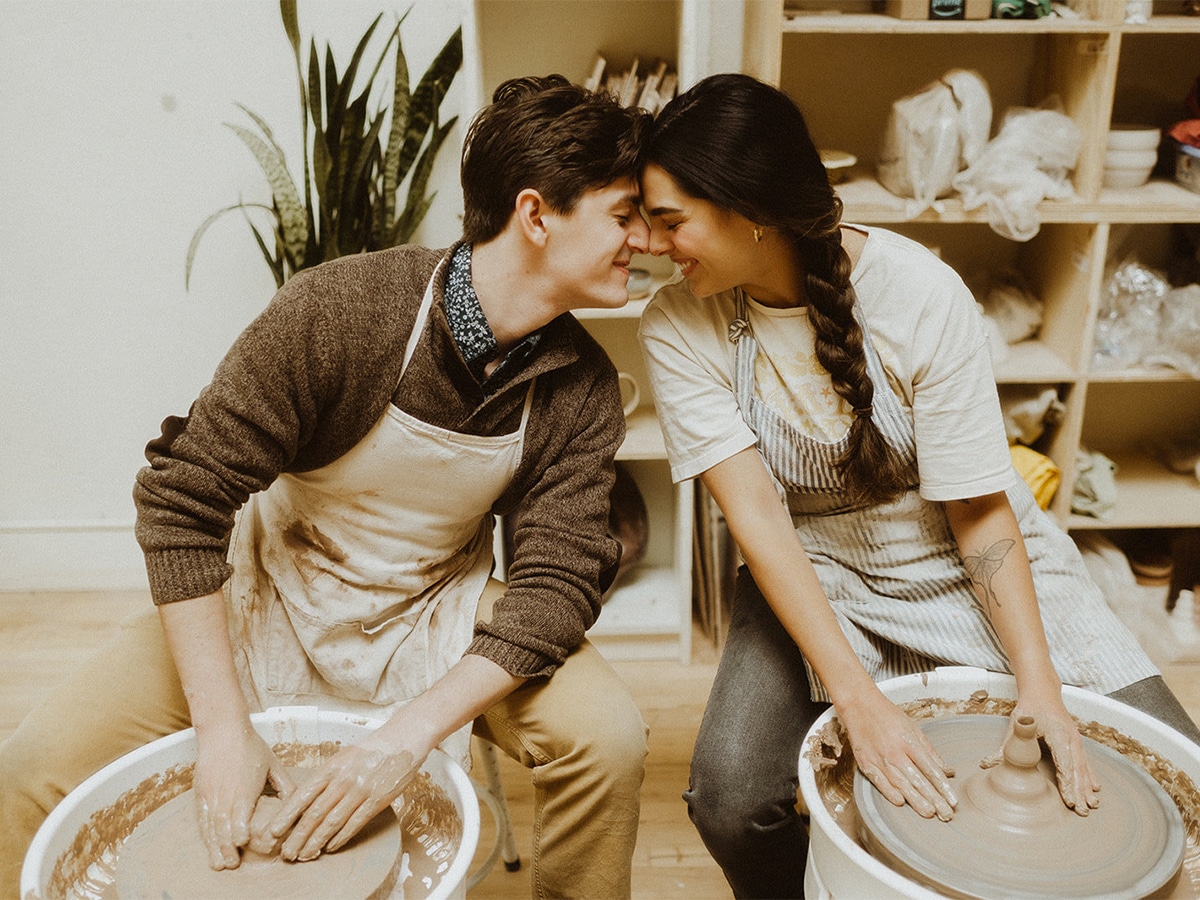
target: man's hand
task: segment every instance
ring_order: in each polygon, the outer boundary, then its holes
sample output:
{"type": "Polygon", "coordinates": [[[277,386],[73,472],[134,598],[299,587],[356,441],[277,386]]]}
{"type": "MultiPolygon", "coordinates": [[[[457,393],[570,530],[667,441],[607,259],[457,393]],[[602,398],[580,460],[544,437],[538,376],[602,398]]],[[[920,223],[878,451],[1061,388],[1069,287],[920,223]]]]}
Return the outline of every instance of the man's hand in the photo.
{"type": "Polygon", "coordinates": [[[323,851],[336,851],[350,840],[369,822],[397,798],[416,772],[420,762],[408,750],[390,751],[372,745],[371,735],[361,744],[345,747],[315,771],[303,786],[293,792],[270,823],[269,831],[276,839],[284,838],[280,856],[289,861],[314,859],[323,851]]]}
{"type": "Polygon", "coordinates": [[[251,819],[257,802],[268,783],[284,797],[294,792],[294,785],[286,770],[247,719],[241,729],[235,726],[216,732],[198,732],[198,752],[194,778],[194,792],[201,836],[208,850],[210,867],[216,870],[237,868],[240,863],[240,851],[251,839],[251,819]]]}

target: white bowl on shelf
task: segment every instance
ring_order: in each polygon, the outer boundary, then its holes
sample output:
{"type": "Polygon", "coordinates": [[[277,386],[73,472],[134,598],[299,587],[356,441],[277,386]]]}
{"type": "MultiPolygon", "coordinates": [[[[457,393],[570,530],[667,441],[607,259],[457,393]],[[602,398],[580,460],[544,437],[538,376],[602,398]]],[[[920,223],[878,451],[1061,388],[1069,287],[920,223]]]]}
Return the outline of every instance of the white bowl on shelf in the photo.
{"type": "Polygon", "coordinates": [[[1112,123],[1107,140],[1107,149],[1124,151],[1157,150],[1161,137],[1161,132],[1158,128],[1146,125],[1122,123],[1112,123]]]}
{"type": "Polygon", "coordinates": [[[1158,158],[1157,149],[1110,149],[1106,151],[1103,183],[1106,188],[1126,188],[1139,187],[1147,182],[1158,158]]]}
{"type": "Polygon", "coordinates": [[[1105,152],[1105,169],[1144,169],[1149,170],[1153,168],[1157,161],[1158,155],[1156,150],[1115,150],[1111,149],[1105,152]]]}
{"type": "Polygon", "coordinates": [[[1108,188],[1133,188],[1143,186],[1148,182],[1151,169],[1147,168],[1132,169],[1128,168],[1105,168],[1103,175],[1103,187],[1108,188]]]}

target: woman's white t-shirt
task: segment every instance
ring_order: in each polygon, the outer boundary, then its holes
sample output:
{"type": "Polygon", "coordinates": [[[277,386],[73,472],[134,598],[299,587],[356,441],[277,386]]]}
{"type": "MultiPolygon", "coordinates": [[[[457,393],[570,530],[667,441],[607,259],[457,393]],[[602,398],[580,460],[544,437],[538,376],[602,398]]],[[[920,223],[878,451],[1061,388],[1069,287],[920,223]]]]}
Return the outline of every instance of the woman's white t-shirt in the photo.
{"type": "MultiPolygon", "coordinates": [[[[936,502],[1004,491],[1015,479],[993,374],[987,333],[976,303],[959,276],[922,245],[885,229],[854,227],[868,235],[851,277],[862,321],[887,373],[888,385],[913,421],[922,497],[936,502]]],[[[737,290],[697,299],[683,281],[662,288],[643,314],[639,332],[674,481],[695,477],[757,441],[739,412],[733,382],[736,344],[729,340],[729,327],[737,316],[737,290]]],[[[756,395],[803,433],[826,443],[839,439],[851,424],[851,409],[833,390],[830,377],[815,357],[813,331],[805,308],[776,309],[747,298],[747,320],[760,348],[755,365],[756,395]]]]}

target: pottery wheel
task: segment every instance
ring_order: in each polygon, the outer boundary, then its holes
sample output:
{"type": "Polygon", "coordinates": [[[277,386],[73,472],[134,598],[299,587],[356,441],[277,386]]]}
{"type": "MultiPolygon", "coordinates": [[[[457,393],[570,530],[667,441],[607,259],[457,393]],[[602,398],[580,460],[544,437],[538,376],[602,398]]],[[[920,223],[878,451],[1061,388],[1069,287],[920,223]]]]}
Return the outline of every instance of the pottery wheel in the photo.
{"type": "MultiPolygon", "coordinates": [[[[1182,817],[1168,795],[1143,769],[1108,747],[1084,737],[1090,763],[1102,786],[1100,807],[1083,818],[1064,806],[1059,796],[1051,761],[1043,759],[1035,737],[1024,739],[1030,756],[1020,772],[1036,796],[996,793],[989,773],[1018,771],[1007,759],[999,767],[980,769],[979,761],[993,755],[1003,740],[1009,719],[997,716],[965,715],[927,721],[920,725],[955,774],[952,783],[960,801],[950,822],[923,819],[909,806],[895,807],[858,771],[854,779],[854,796],[859,814],[861,836],[868,851],[901,874],[953,897],[1059,898],[1096,896],[1142,898],[1169,883],[1181,869],[1186,839],[1182,817]]],[[[1006,755],[1015,743],[1011,738],[1005,745],[1006,755]]]]}
{"type": "Polygon", "coordinates": [[[189,790],[162,805],[139,824],[122,845],[116,867],[115,887],[119,898],[171,898],[175,900],[209,900],[213,898],[239,898],[386,897],[396,882],[401,832],[399,821],[390,809],[384,810],[344,847],[308,862],[288,863],[276,854],[266,856],[245,850],[239,868],[219,871],[209,868],[207,852],[199,833],[193,790],[189,790]]]}

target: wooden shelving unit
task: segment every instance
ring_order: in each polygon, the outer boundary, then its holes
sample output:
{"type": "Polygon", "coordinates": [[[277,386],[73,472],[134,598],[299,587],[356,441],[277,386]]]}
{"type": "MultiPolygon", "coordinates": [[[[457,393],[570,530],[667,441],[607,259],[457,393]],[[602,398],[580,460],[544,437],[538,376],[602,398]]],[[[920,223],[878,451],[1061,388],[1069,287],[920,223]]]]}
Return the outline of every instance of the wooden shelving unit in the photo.
{"type": "MultiPolygon", "coordinates": [[[[1200,381],[1174,372],[1092,370],[1093,343],[1107,265],[1134,251],[1148,266],[1164,265],[1171,224],[1200,222],[1200,197],[1172,183],[1165,163],[1146,187],[1114,191],[1102,188],[1103,157],[1109,122],[1142,122],[1164,127],[1183,117],[1182,100],[1200,71],[1200,18],[1183,15],[1180,0],[1155,0],[1153,18],[1145,25],[1123,24],[1124,3],[1113,0],[1075,0],[1075,19],[940,21],[902,20],[871,12],[867,0],[810,2],[815,11],[785,10],[784,0],[571,0],[472,0],[466,30],[469,116],[507,76],[557,71],[582,82],[599,51],[616,67],[663,57],[676,63],[682,89],[709,72],[740,69],[784,88],[798,101],[820,146],[852,152],[860,161],[839,189],[849,222],[884,225],[932,246],[967,279],[985,269],[1011,265],[1024,274],[1045,304],[1044,323],[1035,339],[1012,348],[996,366],[999,385],[1053,385],[1066,408],[1065,418],[1036,445],[1060,467],[1064,479],[1050,510],[1069,529],[1200,528],[1200,487],[1194,478],[1174,474],[1158,461],[1151,440],[1194,435],[1200,419],[1200,381]],[[903,201],[873,178],[873,160],[892,103],[956,67],[975,69],[988,84],[993,104],[993,131],[1007,107],[1037,105],[1053,94],[1084,133],[1084,145],[1072,176],[1075,198],[1040,204],[1041,232],[1024,245],[1005,240],[989,229],[985,209],[967,211],[954,196],[910,220],[903,201]],[[1117,461],[1118,504],[1106,520],[1070,514],[1076,455],[1082,444],[1117,461]]],[[[631,462],[650,503],[652,545],[645,569],[616,592],[591,636],[612,656],[690,655],[691,540],[694,527],[691,484],[671,488],[662,440],[646,386],[635,330],[644,302],[634,302],[620,312],[580,316],[622,369],[642,381],[644,403],[631,417],[621,459],[631,462]]]]}
{"type": "MultiPolygon", "coordinates": [[[[683,0],[474,0],[463,32],[468,50],[464,62],[470,98],[463,116],[468,119],[502,81],[513,76],[558,72],[581,84],[588,76],[597,53],[603,53],[610,67],[623,71],[636,59],[644,66],[657,59],[667,59],[683,78],[694,79],[707,58],[698,48],[706,46],[700,35],[712,24],[701,3],[683,0]]],[[[627,419],[627,437],[617,456],[631,471],[647,503],[650,536],[645,559],[615,586],[588,638],[612,659],[691,659],[692,593],[693,484],[673,485],[637,338],[638,322],[648,300],[638,298],[621,310],[581,311],[576,315],[606,350],[619,370],[632,375],[641,388],[641,403],[627,419]]],[[[636,257],[634,264],[655,273],[655,289],[671,275],[672,265],[650,257],[636,257]]]]}
{"type": "Polygon", "coordinates": [[[1200,69],[1200,17],[1183,15],[1181,3],[1159,0],[1147,25],[1123,24],[1124,3],[1106,0],[1071,3],[1080,16],[1073,19],[946,21],[904,20],[869,12],[865,2],[787,4],[780,0],[748,0],[745,4],[743,70],[782,87],[800,104],[819,146],[855,153],[860,163],[837,189],[848,221],[886,226],[932,246],[967,279],[985,269],[1011,265],[1025,275],[1045,304],[1045,319],[1037,338],[1013,347],[996,366],[999,385],[1054,385],[1067,410],[1064,420],[1037,445],[1064,473],[1051,510],[1070,529],[1200,528],[1200,485],[1194,477],[1175,474],[1160,462],[1154,444],[1168,438],[1195,437],[1200,426],[1200,381],[1180,372],[1138,369],[1116,372],[1093,369],[1093,342],[1107,267],[1132,255],[1149,266],[1165,265],[1171,224],[1200,222],[1200,196],[1173,183],[1165,157],[1147,186],[1115,191],[1102,187],[1103,156],[1110,122],[1140,122],[1165,128],[1187,115],[1182,102],[1200,69]],[[1041,233],[1024,245],[992,234],[984,209],[967,211],[954,195],[909,220],[903,199],[890,194],[874,177],[874,158],[892,103],[932,82],[950,68],[974,69],[987,81],[993,102],[993,133],[1007,107],[1036,105],[1053,94],[1079,127],[1085,139],[1073,177],[1074,199],[1040,204],[1041,233]],[[1070,513],[1079,447],[1103,452],[1117,463],[1118,504],[1106,520],[1070,513]]]}

